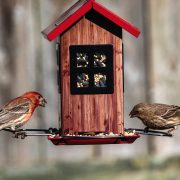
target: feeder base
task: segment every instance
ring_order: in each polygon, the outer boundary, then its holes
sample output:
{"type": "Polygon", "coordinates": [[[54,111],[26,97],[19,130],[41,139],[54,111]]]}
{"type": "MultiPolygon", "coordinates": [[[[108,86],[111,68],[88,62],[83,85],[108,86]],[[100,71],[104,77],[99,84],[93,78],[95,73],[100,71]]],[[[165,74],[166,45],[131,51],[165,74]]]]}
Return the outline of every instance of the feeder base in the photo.
{"type": "Polygon", "coordinates": [[[129,144],[133,143],[136,139],[140,137],[140,135],[136,134],[135,134],[131,136],[109,136],[111,137],[103,136],[54,136],[56,137],[49,136],[48,139],[51,140],[54,145],[90,145],[107,144],[129,144]]]}

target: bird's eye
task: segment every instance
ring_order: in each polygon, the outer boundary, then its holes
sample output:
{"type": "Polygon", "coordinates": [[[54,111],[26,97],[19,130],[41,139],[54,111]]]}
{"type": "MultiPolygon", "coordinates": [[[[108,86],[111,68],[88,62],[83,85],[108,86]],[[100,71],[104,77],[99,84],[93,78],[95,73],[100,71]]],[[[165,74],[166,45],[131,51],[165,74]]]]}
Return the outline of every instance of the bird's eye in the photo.
{"type": "Polygon", "coordinates": [[[38,99],[41,99],[41,96],[39,94],[38,99]]]}

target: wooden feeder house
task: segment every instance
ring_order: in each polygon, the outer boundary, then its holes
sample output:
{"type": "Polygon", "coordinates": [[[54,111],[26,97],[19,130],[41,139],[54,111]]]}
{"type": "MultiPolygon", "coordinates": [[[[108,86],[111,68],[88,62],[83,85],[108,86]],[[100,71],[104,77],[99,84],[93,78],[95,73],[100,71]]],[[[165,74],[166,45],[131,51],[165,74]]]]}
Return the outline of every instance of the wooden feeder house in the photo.
{"type": "Polygon", "coordinates": [[[128,22],[113,13],[109,10],[93,0],[80,0],[76,3],[54,22],[41,33],[50,41],[57,39],[58,49],[57,53],[59,73],[58,74],[59,89],[61,98],[61,129],[58,136],[48,138],[56,145],[67,144],[116,144],[131,143],[140,136],[135,134],[133,135],[126,135],[124,128],[124,115],[123,110],[124,106],[123,69],[123,49],[122,30],[126,30],[133,36],[138,37],[140,33],[138,29],[128,22]]]}

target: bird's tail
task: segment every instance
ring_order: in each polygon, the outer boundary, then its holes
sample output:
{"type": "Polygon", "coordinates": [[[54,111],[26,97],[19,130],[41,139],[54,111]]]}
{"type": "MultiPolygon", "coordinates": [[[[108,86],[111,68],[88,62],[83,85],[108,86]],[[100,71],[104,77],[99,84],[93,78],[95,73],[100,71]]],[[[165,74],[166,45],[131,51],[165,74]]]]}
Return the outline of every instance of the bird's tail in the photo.
{"type": "Polygon", "coordinates": [[[172,126],[176,126],[180,125],[180,118],[176,118],[172,119],[168,121],[167,120],[166,126],[171,128],[172,126]]]}

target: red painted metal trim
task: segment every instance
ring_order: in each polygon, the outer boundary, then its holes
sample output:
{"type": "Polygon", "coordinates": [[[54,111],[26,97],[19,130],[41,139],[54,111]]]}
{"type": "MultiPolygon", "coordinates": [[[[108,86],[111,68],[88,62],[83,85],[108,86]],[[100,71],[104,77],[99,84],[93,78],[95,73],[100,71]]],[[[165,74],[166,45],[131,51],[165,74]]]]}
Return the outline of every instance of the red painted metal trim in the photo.
{"type": "Polygon", "coordinates": [[[75,136],[64,136],[66,137],[61,136],[57,136],[53,137],[49,136],[48,139],[49,140],[55,145],[87,145],[104,144],[132,144],[136,139],[140,137],[141,136],[137,134],[137,135],[130,136],[108,137],[91,137],[83,138],[75,136]]]}
{"type": "Polygon", "coordinates": [[[139,29],[138,29],[134,26],[128,22],[118,16],[100,4],[96,2],[94,1],[96,0],[90,0],[80,8],[63,22],[59,25],[57,26],[49,32],[45,32],[47,31],[45,30],[42,32],[45,38],[46,38],[51,41],[55,39],[55,38],[66,30],[71,26],[78,20],[82,17],[89,11],[93,8],[94,10],[103,15],[103,16],[111,21],[121,28],[125,29],[127,31],[136,37],[138,37],[140,33],[139,29]]]}
{"type": "Polygon", "coordinates": [[[46,36],[47,39],[51,41],[55,39],[55,38],[66,30],[78,20],[83,16],[91,9],[92,9],[92,2],[95,0],[91,0],[84,5],[68,18],[62,23],[54,29],[48,34],[46,36]]]}
{"type": "Polygon", "coordinates": [[[114,23],[120,27],[124,29],[136,37],[138,37],[140,33],[139,29],[138,29],[134,26],[128,22],[121,18],[115,14],[113,13],[109,10],[100,4],[96,2],[93,2],[93,9],[101,14],[114,23]]]}

